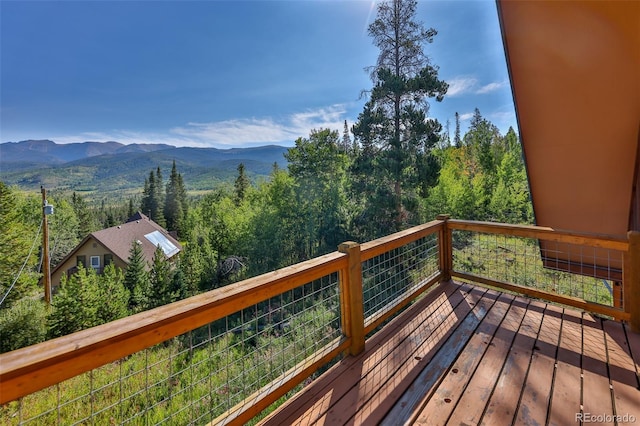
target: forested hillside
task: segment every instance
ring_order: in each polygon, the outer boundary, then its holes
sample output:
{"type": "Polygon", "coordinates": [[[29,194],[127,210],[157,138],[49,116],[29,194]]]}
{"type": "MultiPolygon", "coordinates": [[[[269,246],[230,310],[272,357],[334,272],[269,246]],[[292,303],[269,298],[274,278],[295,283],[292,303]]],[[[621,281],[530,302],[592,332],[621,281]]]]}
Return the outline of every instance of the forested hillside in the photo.
{"type": "Polygon", "coordinates": [[[286,165],[283,155],[287,148],[273,145],[260,147],[224,149],[184,147],[178,148],[166,145],[124,145],[114,142],[97,143],[91,142],[76,144],[56,144],[51,141],[25,141],[17,143],[0,143],[0,180],[25,190],[39,191],[40,184],[55,191],[82,193],[90,201],[114,200],[140,193],[140,183],[152,167],[170,168],[174,160],[183,172],[189,176],[189,190],[209,190],[212,186],[231,181],[239,163],[244,163],[248,174],[253,180],[268,176],[273,163],[277,162],[282,166],[286,165]]]}

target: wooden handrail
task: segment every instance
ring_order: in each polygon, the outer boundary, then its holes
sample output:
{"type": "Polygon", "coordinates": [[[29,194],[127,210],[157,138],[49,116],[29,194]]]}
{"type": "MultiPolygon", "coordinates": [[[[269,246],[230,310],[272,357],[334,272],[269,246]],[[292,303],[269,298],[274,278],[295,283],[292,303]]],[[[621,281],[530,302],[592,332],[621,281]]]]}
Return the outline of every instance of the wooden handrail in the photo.
{"type": "Polygon", "coordinates": [[[195,329],[314,280],[341,270],[347,267],[347,257],[344,253],[334,252],[323,256],[236,283],[176,302],[92,328],[0,355],[0,405],[11,401],[142,350],[195,329]]]}
{"type": "Polygon", "coordinates": [[[487,222],[460,220],[451,219],[446,222],[449,229],[463,230],[496,234],[529,238],[580,245],[616,250],[623,252],[629,250],[629,241],[623,237],[615,237],[607,235],[575,232],[531,225],[519,225],[487,222]]]}
{"type": "Polygon", "coordinates": [[[413,227],[408,229],[361,244],[361,260],[366,261],[381,254],[405,245],[409,243],[430,235],[438,233],[442,228],[444,224],[444,220],[434,220],[427,223],[413,227]]]}

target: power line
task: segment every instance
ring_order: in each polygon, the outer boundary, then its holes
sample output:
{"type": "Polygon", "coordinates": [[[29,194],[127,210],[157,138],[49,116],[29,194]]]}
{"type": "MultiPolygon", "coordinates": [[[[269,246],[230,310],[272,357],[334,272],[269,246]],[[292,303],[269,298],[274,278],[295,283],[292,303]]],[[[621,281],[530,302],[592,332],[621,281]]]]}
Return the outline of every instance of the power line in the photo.
{"type": "Polygon", "coordinates": [[[17,282],[27,263],[32,253],[38,239],[41,229],[42,231],[43,220],[40,221],[40,226],[37,232],[30,250],[28,255],[18,273],[14,281],[0,301],[0,307],[4,301],[8,296],[10,292],[17,282]]]}

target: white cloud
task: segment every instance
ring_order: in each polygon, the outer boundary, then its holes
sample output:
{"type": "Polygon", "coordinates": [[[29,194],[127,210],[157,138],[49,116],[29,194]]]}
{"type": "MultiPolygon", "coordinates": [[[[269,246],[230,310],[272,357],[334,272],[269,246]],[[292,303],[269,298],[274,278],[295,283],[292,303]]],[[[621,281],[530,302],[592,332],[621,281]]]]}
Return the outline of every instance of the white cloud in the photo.
{"type": "Polygon", "coordinates": [[[477,95],[490,93],[499,90],[507,85],[507,81],[495,82],[491,82],[478,88],[478,82],[477,78],[470,76],[460,76],[448,80],[449,88],[446,95],[453,97],[471,94],[477,94],[477,95]]]}
{"type": "Polygon", "coordinates": [[[516,115],[515,117],[515,113],[512,109],[512,111],[496,111],[489,114],[489,119],[493,121],[504,122],[512,122],[515,126],[516,115]]]}
{"type": "Polygon", "coordinates": [[[452,97],[459,96],[473,92],[473,88],[477,83],[477,79],[470,77],[459,77],[448,80],[449,88],[447,92],[447,95],[452,97]]]}
{"type": "Polygon", "coordinates": [[[249,144],[290,143],[299,137],[307,137],[312,129],[327,128],[338,130],[342,128],[345,119],[346,107],[339,104],[323,108],[296,113],[281,120],[270,118],[263,118],[237,119],[205,123],[189,123],[185,126],[173,128],[170,132],[181,137],[196,140],[208,145],[227,146],[239,146],[249,144]]]}
{"type": "Polygon", "coordinates": [[[490,83],[478,89],[475,93],[478,94],[485,94],[493,92],[500,89],[505,86],[506,86],[507,82],[505,81],[501,81],[503,82],[496,82],[490,83]]]}
{"type": "Polygon", "coordinates": [[[216,147],[223,148],[264,145],[269,144],[291,145],[298,137],[307,137],[313,129],[328,128],[335,130],[342,131],[345,118],[350,120],[347,116],[347,106],[343,104],[336,104],[331,106],[298,112],[280,119],[270,117],[258,118],[242,118],[219,121],[205,122],[189,122],[182,126],[169,129],[168,133],[150,132],[137,132],[125,130],[117,130],[102,132],[85,132],[73,135],[60,135],[49,138],[58,143],[68,143],[88,141],[115,141],[125,144],[163,143],[179,147],[187,146],[198,147],[216,147]]]}
{"type": "Polygon", "coordinates": [[[460,121],[466,121],[470,119],[474,116],[474,113],[462,113],[464,114],[460,114],[459,117],[460,121]]]}

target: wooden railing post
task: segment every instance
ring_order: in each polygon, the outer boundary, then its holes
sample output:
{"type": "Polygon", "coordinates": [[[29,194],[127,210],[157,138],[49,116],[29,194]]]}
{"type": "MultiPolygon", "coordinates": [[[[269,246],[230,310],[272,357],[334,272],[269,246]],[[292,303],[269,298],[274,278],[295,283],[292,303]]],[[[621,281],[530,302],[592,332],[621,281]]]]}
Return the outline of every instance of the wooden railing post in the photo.
{"type": "Polygon", "coordinates": [[[446,282],[451,280],[452,260],[452,238],[451,231],[447,225],[450,215],[442,214],[436,217],[437,220],[442,220],[444,223],[439,235],[440,264],[440,268],[442,272],[442,281],[446,282]]]}
{"type": "Polygon", "coordinates": [[[627,235],[629,242],[629,247],[628,251],[624,256],[624,274],[625,280],[624,287],[625,297],[624,302],[625,310],[630,314],[630,318],[629,322],[631,330],[636,333],[640,333],[640,232],[636,231],[629,231],[627,235]]]}
{"type": "Polygon", "coordinates": [[[348,255],[348,266],[346,270],[341,271],[340,284],[340,291],[342,322],[343,331],[351,340],[349,352],[352,355],[356,355],[362,352],[365,346],[364,321],[363,294],[362,271],[360,245],[355,242],[346,242],[339,245],[338,250],[348,255]]]}

